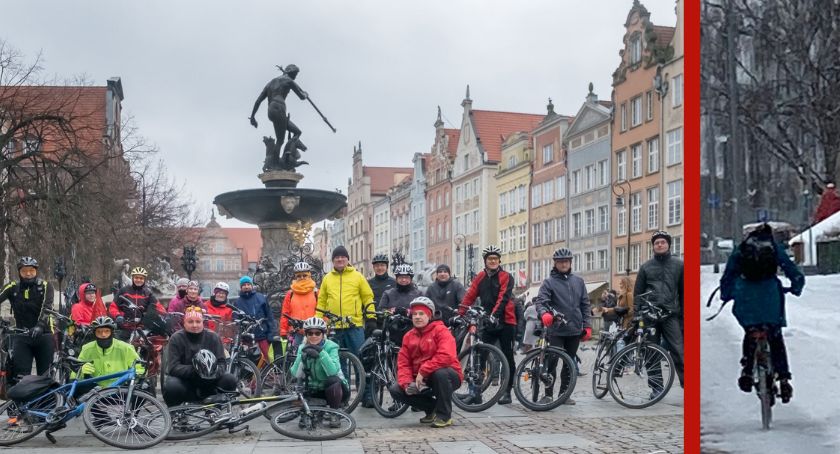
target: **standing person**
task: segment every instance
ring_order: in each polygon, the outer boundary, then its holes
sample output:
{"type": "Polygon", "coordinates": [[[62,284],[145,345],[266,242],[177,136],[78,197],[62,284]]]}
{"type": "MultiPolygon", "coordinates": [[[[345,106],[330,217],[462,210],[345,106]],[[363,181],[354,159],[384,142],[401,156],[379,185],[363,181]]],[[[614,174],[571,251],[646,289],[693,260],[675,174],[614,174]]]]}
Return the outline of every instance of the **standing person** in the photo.
{"type": "Polygon", "coordinates": [[[304,338],[302,329],[300,332],[292,332],[289,327],[289,323],[286,316],[299,320],[306,320],[316,315],[316,311],[318,294],[315,281],[311,278],[311,266],[305,262],[299,262],[294,265],[294,279],[291,285],[290,291],[286,292],[282,307],[282,312],[280,320],[280,335],[285,338],[290,335],[293,335],[295,347],[302,345],[304,338]]]}
{"type": "Polygon", "coordinates": [[[240,280],[240,291],[238,299],[234,303],[234,307],[254,318],[259,319],[264,318],[265,322],[253,330],[254,339],[258,344],[262,354],[266,361],[270,361],[269,352],[269,338],[273,338],[278,331],[277,322],[274,318],[264,294],[254,291],[252,278],[249,276],[243,276],[240,280]]]}
{"type": "Polygon", "coordinates": [[[388,290],[382,295],[378,306],[380,310],[388,310],[393,313],[406,314],[410,304],[416,297],[421,296],[421,293],[413,281],[414,272],[412,267],[407,264],[401,264],[396,267],[395,273],[396,279],[396,287],[388,290]]]}
{"type": "Polygon", "coordinates": [[[13,336],[14,377],[10,377],[10,385],[17,381],[18,377],[31,374],[33,359],[36,363],[36,369],[39,376],[46,373],[53,359],[54,346],[49,315],[44,313],[45,309],[53,309],[54,291],[47,281],[38,277],[39,264],[34,258],[26,256],[20,258],[17,265],[19,276],[19,281],[13,281],[6,285],[0,293],[0,304],[6,300],[10,302],[16,326],[30,330],[29,334],[18,334],[13,336]]]}
{"type": "Polygon", "coordinates": [[[634,311],[639,314],[643,300],[667,311],[669,316],[655,323],[656,333],[653,341],[658,344],[660,335],[664,337],[670,348],[681,387],[684,387],[683,366],[683,337],[681,324],[684,302],[684,266],[681,260],[672,256],[670,250],[672,238],[668,232],[658,231],[652,235],[651,240],[653,247],[654,256],[640,267],[636,278],[634,290],[635,299],[634,304],[634,311]],[[652,292],[646,299],[638,297],[647,292],[652,292]]]}
{"type": "Polygon", "coordinates": [[[786,325],[784,289],[776,274],[780,266],[791,283],[790,293],[800,296],[805,284],[804,275],[773,238],[772,228],[767,223],[752,232],[748,236],[730,256],[720,282],[721,297],[723,301],[734,299],[733,314],[745,332],[742,344],[742,373],[738,380],[739,388],[745,392],[751,392],[753,383],[752,372],[753,356],[756,340],[750,336],[751,331],[757,328],[766,327],[771,350],[771,361],[780,383],[779,389],[783,403],[788,403],[792,396],[791,375],[782,330],[786,325]]]}
{"type": "MultiPolygon", "coordinates": [[[[463,299],[462,305],[459,310],[459,314],[463,315],[466,311],[466,307],[472,306],[479,297],[483,309],[498,320],[498,328],[485,327],[481,335],[482,341],[491,344],[498,343],[507,361],[510,370],[507,390],[498,403],[504,405],[512,402],[511,393],[515,371],[515,365],[513,353],[517,323],[512,292],[514,282],[512,276],[501,267],[501,251],[496,245],[488,245],[482,252],[485,268],[473,280],[463,299]]],[[[467,403],[477,404],[482,402],[481,394],[460,397],[467,403]]]]}
{"type": "Polygon", "coordinates": [[[459,388],[463,379],[463,373],[457,356],[454,338],[441,320],[434,318],[435,306],[431,299],[420,296],[410,303],[410,312],[414,327],[405,335],[398,357],[397,382],[388,389],[394,401],[402,402],[425,411],[426,415],[419,421],[435,428],[442,428],[452,425],[451,413],[453,391],[459,388]]]}
{"type": "Polygon", "coordinates": [[[375,275],[367,281],[373,292],[374,296],[373,300],[376,310],[380,310],[380,303],[382,295],[388,290],[396,287],[397,283],[395,278],[388,275],[389,260],[387,254],[376,254],[372,260],[372,264],[375,275]]]}
{"type": "MultiPolygon", "coordinates": [[[[165,325],[160,316],[166,312],[165,308],[161,305],[146,284],[146,280],[148,273],[146,269],[141,267],[135,267],[130,271],[132,283],[120,289],[117,293],[114,300],[109,308],[109,316],[116,321],[118,327],[122,327],[123,323],[140,319],[146,328],[155,331],[165,331],[165,325]]],[[[129,339],[132,329],[120,329],[117,333],[118,338],[125,341],[129,339]]]]}
{"type": "MultiPolygon", "coordinates": [[[[539,290],[536,306],[537,313],[543,324],[548,329],[547,338],[549,345],[559,347],[565,350],[572,358],[576,358],[577,351],[581,341],[585,341],[591,338],[590,315],[591,310],[588,294],[584,280],[571,272],[573,252],[566,248],[560,248],[553,253],[554,264],[549,277],[544,280],[539,290]],[[567,323],[560,325],[555,325],[555,320],[549,308],[559,312],[565,317],[567,323]]],[[[569,380],[569,371],[563,370],[561,374],[561,390],[565,389],[569,380]]],[[[547,402],[552,402],[553,388],[546,387],[546,395],[542,399],[547,402]]],[[[556,377],[556,364],[548,364],[549,370],[553,371],[552,375],[556,377]]],[[[566,405],[574,405],[575,401],[570,398],[566,401],[566,405]]]]}
{"type": "Polygon", "coordinates": [[[328,311],[339,316],[351,318],[352,326],[342,321],[336,324],[335,335],[334,339],[341,348],[346,348],[357,357],[364,340],[364,328],[375,323],[375,315],[371,314],[365,315],[363,311],[373,309],[373,293],[370,286],[361,273],[349,264],[349,254],[344,246],[337,246],[332,253],[333,270],[323,277],[318,297],[317,311],[323,312],[328,311]]]}
{"type": "Polygon", "coordinates": [[[634,303],[633,290],[634,286],[633,282],[629,277],[625,276],[620,279],[619,284],[619,293],[618,293],[616,306],[614,309],[615,314],[619,316],[618,323],[620,324],[620,328],[627,329],[631,327],[635,308],[634,303]]]}
{"type": "Polygon", "coordinates": [[[534,332],[540,320],[536,308],[536,303],[535,298],[528,302],[524,310],[523,316],[525,319],[525,325],[520,353],[525,354],[531,350],[539,339],[539,338],[534,332]]]}
{"type": "Polygon", "coordinates": [[[449,266],[445,264],[441,264],[437,266],[435,274],[435,282],[427,288],[425,296],[431,299],[435,304],[435,306],[441,315],[441,319],[446,322],[454,316],[465,295],[465,289],[462,283],[451,277],[451,271],[449,266]]]}
{"type": "Polygon", "coordinates": [[[174,304],[182,304],[178,301],[185,299],[187,294],[187,290],[190,280],[182,277],[177,280],[176,283],[177,294],[171,299],[169,303],[169,308],[174,304]]]}
{"type": "Polygon", "coordinates": [[[177,312],[184,313],[187,307],[192,306],[196,306],[206,311],[206,304],[200,295],[200,285],[196,280],[188,281],[185,295],[183,298],[173,299],[168,306],[168,312],[177,312]]]}
{"type": "Polygon", "coordinates": [[[82,299],[71,307],[71,318],[75,325],[89,325],[92,321],[98,317],[107,315],[107,311],[101,298],[100,291],[91,283],[84,283],[80,285],[78,292],[82,299]]]}
{"type": "Polygon", "coordinates": [[[615,310],[618,300],[617,293],[610,289],[602,293],[600,299],[600,312],[603,323],[603,330],[608,331],[615,324],[620,325],[619,321],[619,317],[615,310]]]}
{"type": "Polygon", "coordinates": [[[213,295],[206,305],[206,314],[218,317],[218,321],[208,321],[207,325],[208,329],[217,333],[225,344],[231,343],[235,334],[236,329],[228,324],[233,320],[233,308],[228,304],[229,286],[226,282],[219,282],[214,286],[213,295]]]}

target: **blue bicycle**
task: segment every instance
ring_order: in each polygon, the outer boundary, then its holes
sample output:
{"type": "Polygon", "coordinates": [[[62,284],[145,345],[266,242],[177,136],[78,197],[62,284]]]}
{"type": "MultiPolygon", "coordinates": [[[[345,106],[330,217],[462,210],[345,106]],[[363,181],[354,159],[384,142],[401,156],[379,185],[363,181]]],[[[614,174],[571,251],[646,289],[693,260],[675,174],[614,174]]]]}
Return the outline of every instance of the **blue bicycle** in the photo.
{"type": "MultiPolygon", "coordinates": [[[[32,398],[6,401],[0,407],[0,446],[9,446],[28,440],[44,431],[50,442],[57,443],[51,433],[64,428],[69,420],[82,415],[84,423],[90,433],[106,444],[124,449],[141,449],[153,446],[164,440],[168,434],[171,426],[171,418],[165,405],[149,394],[135,388],[145,377],[135,372],[134,365],[139,364],[145,365],[145,361],[136,360],[128,370],[83,380],[75,380],[60,386],[54,384],[42,390],[36,390],[32,398]],[[95,383],[114,380],[107,388],[101,388],[95,383]],[[92,388],[90,391],[77,398],[77,391],[92,388]]],[[[71,369],[78,371],[85,362],[72,357],[62,358],[71,369]]]]}

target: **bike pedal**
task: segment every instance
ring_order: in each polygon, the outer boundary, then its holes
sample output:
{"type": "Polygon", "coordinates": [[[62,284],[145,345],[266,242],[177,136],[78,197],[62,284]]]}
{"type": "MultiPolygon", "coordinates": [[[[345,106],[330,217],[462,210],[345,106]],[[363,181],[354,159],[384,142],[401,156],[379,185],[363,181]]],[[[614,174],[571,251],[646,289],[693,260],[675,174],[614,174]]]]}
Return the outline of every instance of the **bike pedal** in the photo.
{"type": "Polygon", "coordinates": [[[50,432],[46,432],[45,435],[48,440],[53,444],[56,444],[57,442],[57,441],[52,435],[50,432]]]}

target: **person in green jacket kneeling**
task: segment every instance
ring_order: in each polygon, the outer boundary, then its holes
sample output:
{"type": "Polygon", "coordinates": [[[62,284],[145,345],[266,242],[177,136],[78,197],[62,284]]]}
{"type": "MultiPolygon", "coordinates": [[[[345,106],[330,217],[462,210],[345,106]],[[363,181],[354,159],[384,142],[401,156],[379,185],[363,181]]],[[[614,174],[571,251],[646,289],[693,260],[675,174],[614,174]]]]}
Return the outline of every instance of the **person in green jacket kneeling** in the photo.
{"type": "MultiPolygon", "coordinates": [[[[323,319],[316,317],[311,317],[304,321],[303,327],[306,339],[299,347],[295,361],[291,368],[292,375],[300,380],[306,380],[306,391],[309,396],[326,399],[330,408],[338,409],[349,396],[350,392],[347,381],[341,370],[339,358],[339,344],[325,338],[327,327],[323,319]]],[[[331,427],[339,427],[340,421],[334,418],[330,423],[331,427]]]]}
{"type": "MultiPolygon", "coordinates": [[[[117,324],[108,316],[100,316],[93,320],[90,325],[94,332],[96,339],[83,345],[77,359],[88,362],[81,367],[79,379],[84,379],[101,376],[128,370],[139,357],[133,346],[123,341],[114,338],[114,332],[117,324]]],[[[97,386],[105,388],[111,385],[117,379],[111,379],[77,387],[76,396],[80,396],[97,386]]],[[[145,369],[139,364],[135,364],[136,373],[144,373],[145,369]]]]}

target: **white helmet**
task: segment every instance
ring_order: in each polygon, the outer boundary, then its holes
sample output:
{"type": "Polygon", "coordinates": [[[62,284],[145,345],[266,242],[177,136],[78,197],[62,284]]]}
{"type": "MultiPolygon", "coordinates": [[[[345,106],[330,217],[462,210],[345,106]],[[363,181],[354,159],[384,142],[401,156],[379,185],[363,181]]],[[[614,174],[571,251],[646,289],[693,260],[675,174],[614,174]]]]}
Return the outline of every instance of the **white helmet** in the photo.
{"type": "Polygon", "coordinates": [[[215,285],[214,289],[214,293],[218,290],[222,290],[228,293],[230,292],[230,288],[228,284],[224,282],[219,282],[215,285]]]}
{"type": "Polygon", "coordinates": [[[294,269],[292,270],[296,273],[303,272],[311,272],[312,268],[308,263],[304,262],[298,262],[294,264],[294,269]]]}
{"type": "Polygon", "coordinates": [[[318,317],[310,317],[303,322],[303,329],[305,330],[314,329],[318,329],[322,331],[327,331],[327,326],[324,320],[318,317]]]}
{"type": "Polygon", "coordinates": [[[401,264],[397,266],[396,267],[394,272],[395,276],[403,275],[407,275],[412,277],[414,276],[414,272],[412,266],[408,264],[401,264]]]}
{"type": "Polygon", "coordinates": [[[423,296],[419,296],[411,301],[409,307],[411,308],[417,305],[422,305],[428,307],[434,315],[435,309],[435,305],[433,301],[427,297],[423,296]]]}

